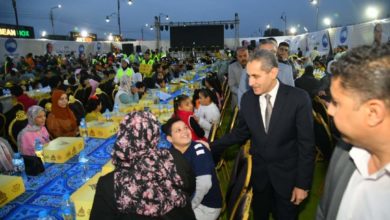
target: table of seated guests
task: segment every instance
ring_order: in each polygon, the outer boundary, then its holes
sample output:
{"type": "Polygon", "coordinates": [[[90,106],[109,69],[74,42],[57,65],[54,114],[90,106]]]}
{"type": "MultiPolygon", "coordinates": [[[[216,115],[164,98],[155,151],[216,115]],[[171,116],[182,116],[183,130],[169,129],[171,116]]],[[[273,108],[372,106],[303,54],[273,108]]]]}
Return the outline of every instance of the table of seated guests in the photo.
{"type": "MultiPolygon", "coordinates": [[[[37,176],[28,176],[28,180],[24,182],[25,188],[25,192],[13,200],[4,205],[0,205],[0,219],[36,219],[40,211],[45,210],[53,217],[57,219],[62,219],[61,214],[60,207],[63,195],[69,193],[73,202],[75,203],[76,219],[88,219],[91,211],[96,185],[99,177],[113,171],[114,167],[111,163],[111,151],[116,138],[115,132],[117,131],[120,122],[127,112],[138,110],[149,110],[158,117],[159,121],[162,123],[169,119],[173,112],[173,98],[184,93],[191,95],[192,90],[200,87],[205,72],[210,70],[204,66],[196,71],[188,71],[183,78],[189,83],[180,83],[180,80],[176,81],[169,85],[164,91],[156,90],[152,90],[143,97],[138,103],[119,110],[119,112],[109,112],[110,116],[105,115],[107,121],[98,121],[87,123],[87,131],[89,135],[85,141],[82,137],[71,139],[65,139],[61,142],[75,142],[82,143],[83,147],[79,144],[74,144],[73,153],[70,159],[61,162],[57,159],[45,154],[44,158],[51,162],[45,162],[45,171],[37,176]],[[87,161],[84,165],[79,162],[79,154],[81,150],[86,157],[87,161]],[[164,100],[156,99],[159,95],[164,100]],[[84,168],[88,172],[83,172],[84,168]]],[[[166,139],[163,133],[158,148],[166,148],[170,146],[166,139]]],[[[60,157],[63,159],[70,154],[62,152],[60,157]]]]}
{"type": "MultiPolygon", "coordinates": [[[[3,89],[3,96],[0,96],[0,102],[3,108],[3,109],[1,113],[5,113],[9,111],[13,106],[15,102],[15,100],[13,96],[10,93],[9,89],[3,89]]],[[[40,100],[42,98],[49,98],[50,96],[50,91],[51,91],[50,87],[45,87],[45,88],[28,91],[25,92],[28,96],[36,100],[40,100]]]]}

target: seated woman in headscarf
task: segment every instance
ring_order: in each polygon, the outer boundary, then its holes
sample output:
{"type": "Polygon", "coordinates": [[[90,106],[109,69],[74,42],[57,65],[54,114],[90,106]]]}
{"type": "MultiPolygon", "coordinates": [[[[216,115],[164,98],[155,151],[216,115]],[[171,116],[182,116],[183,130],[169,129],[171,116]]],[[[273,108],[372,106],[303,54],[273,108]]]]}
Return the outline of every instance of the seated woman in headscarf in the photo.
{"type": "Polygon", "coordinates": [[[11,174],[14,170],[13,164],[12,163],[13,153],[14,153],[8,141],[7,140],[0,137],[0,174],[4,174],[7,175],[11,174]]]}
{"type": "Polygon", "coordinates": [[[185,159],[172,154],[166,149],[158,150],[157,146],[160,136],[160,126],[155,116],[148,112],[130,112],[121,123],[117,136],[112,155],[112,160],[115,167],[114,171],[104,176],[100,177],[97,184],[95,196],[90,219],[195,219],[189,196],[194,192],[195,182],[194,176],[189,165],[185,163],[181,164],[185,159]]]}
{"type": "Polygon", "coordinates": [[[35,141],[38,140],[44,145],[50,141],[48,132],[45,126],[46,118],[46,113],[44,109],[39,106],[35,105],[30,107],[27,113],[28,119],[28,123],[26,127],[20,132],[17,137],[17,141],[18,149],[21,155],[30,156],[35,156],[35,141]]]}
{"type": "Polygon", "coordinates": [[[67,137],[75,137],[78,133],[78,128],[76,118],[71,110],[68,105],[68,100],[67,95],[64,91],[60,90],[54,90],[52,94],[52,110],[48,116],[47,121],[47,128],[53,138],[62,137],[60,136],[67,137]]]}
{"type": "Polygon", "coordinates": [[[120,106],[125,106],[132,103],[137,103],[139,100],[138,91],[137,87],[133,86],[132,87],[132,82],[131,77],[127,76],[128,75],[123,75],[120,81],[120,86],[118,91],[116,95],[115,94],[114,104],[119,106],[120,109],[122,107],[120,106]]]}

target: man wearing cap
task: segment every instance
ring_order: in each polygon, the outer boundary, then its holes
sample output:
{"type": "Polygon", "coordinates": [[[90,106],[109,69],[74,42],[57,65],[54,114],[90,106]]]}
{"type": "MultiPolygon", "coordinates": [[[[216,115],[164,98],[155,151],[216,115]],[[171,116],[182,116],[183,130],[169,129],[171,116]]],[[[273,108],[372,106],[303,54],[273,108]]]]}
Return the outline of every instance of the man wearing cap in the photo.
{"type": "Polygon", "coordinates": [[[120,80],[124,74],[125,74],[131,78],[134,72],[132,68],[130,67],[129,66],[129,60],[127,59],[122,59],[121,66],[122,67],[118,69],[114,80],[115,83],[119,83],[120,80]]]}

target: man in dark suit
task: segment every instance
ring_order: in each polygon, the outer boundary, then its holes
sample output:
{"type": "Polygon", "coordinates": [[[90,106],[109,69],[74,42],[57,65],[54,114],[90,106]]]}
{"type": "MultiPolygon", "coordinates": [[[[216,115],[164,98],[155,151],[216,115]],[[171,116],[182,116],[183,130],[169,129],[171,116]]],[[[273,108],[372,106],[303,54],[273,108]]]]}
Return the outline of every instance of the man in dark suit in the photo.
{"type": "Polygon", "coordinates": [[[217,158],[225,148],[234,144],[243,143],[249,138],[251,139],[250,153],[253,158],[253,167],[251,179],[254,195],[252,206],[255,219],[268,219],[271,212],[274,219],[298,219],[298,205],[307,197],[312,181],[315,153],[313,128],[312,109],[310,99],[305,91],[281,83],[277,80],[278,68],[278,62],[276,56],[271,52],[264,50],[259,50],[250,57],[247,66],[247,70],[251,89],[242,96],[241,105],[237,127],[231,133],[212,143],[211,148],[217,158]]]}
{"type": "Polygon", "coordinates": [[[316,220],[363,219],[390,219],[390,211],[389,207],[390,199],[390,104],[390,45],[382,45],[377,47],[363,46],[351,50],[333,64],[332,69],[331,89],[332,101],[328,108],[328,113],[332,116],[337,127],[341,134],[343,140],[354,145],[350,150],[337,146],[334,152],[328,169],[323,196],[318,207],[316,220]]]}

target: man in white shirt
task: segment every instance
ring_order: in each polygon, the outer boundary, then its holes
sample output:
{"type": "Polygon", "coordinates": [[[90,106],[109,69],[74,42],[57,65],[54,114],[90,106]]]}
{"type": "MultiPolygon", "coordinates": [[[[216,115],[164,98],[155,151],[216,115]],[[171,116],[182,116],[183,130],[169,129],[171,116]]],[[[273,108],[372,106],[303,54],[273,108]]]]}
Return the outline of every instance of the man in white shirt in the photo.
{"type": "Polygon", "coordinates": [[[232,96],[231,102],[232,110],[238,103],[238,98],[237,98],[239,86],[241,78],[241,76],[246,74],[245,69],[246,65],[248,61],[249,55],[248,49],[244,47],[238,47],[236,51],[236,55],[237,61],[229,65],[228,70],[228,83],[232,96]]]}
{"type": "Polygon", "coordinates": [[[336,148],[329,166],[325,185],[324,194],[317,211],[317,219],[370,219],[390,219],[390,101],[390,45],[382,45],[378,47],[363,46],[353,49],[332,65],[332,77],[331,92],[333,100],[328,108],[328,112],[334,119],[336,125],[342,135],[343,140],[354,145],[350,151],[337,147],[336,148]]]}

